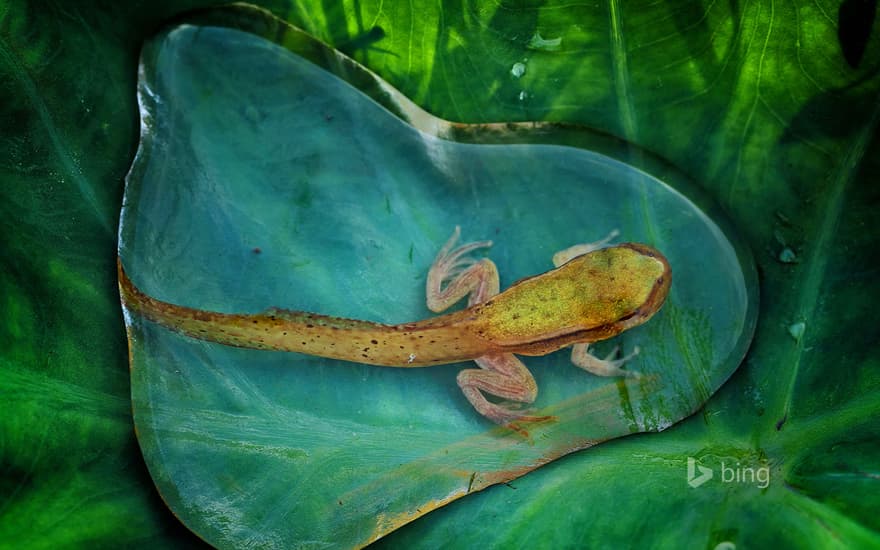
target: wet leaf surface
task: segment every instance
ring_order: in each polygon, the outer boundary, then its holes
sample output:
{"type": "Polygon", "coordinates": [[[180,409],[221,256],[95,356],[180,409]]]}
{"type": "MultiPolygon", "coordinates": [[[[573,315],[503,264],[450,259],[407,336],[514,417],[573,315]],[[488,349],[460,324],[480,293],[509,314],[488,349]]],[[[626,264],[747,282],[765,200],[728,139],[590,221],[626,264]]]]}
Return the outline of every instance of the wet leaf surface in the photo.
{"type": "MultiPolygon", "coordinates": [[[[635,167],[587,150],[557,145],[456,143],[418,131],[333,74],[255,35],[216,27],[183,25],[150,41],[142,54],[140,101],[143,119],[142,144],[128,181],[120,233],[121,259],[143,290],[165,301],[213,311],[260,312],[272,306],[385,322],[402,322],[431,316],[424,303],[424,282],[430,262],[456,224],[476,238],[493,237],[498,244],[490,251],[507,283],[548,269],[553,252],[619,228],[622,240],[648,243],[663,251],[674,270],[674,286],[667,304],[651,322],[595,349],[603,357],[615,345],[643,352],[627,366],[642,373],[641,379],[596,378],[570,365],[567,352],[525,360],[536,373],[540,391],[535,414],[556,416],[556,421],[526,426],[528,435],[492,425],[473,410],[455,384],[456,372],[474,365],[459,364],[421,369],[390,369],[291,354],[235,349],[182,337],[131,315],[132,395],[139,439],[160,492],[183,521],[211,543],[237,546],[254,541],[284,547],[306,540],[360,546],[437,507],[492,484],[509,481],[565,454],[631,433],[662,430],[695,411],[739,365],[751,338],[757,311],[756,280],[750,256],[740,242],[737,250],[717,224],[678,190],[635,167]]],[[[438,129],[450,124],[439,120],[421,124],[438,129]]]]}

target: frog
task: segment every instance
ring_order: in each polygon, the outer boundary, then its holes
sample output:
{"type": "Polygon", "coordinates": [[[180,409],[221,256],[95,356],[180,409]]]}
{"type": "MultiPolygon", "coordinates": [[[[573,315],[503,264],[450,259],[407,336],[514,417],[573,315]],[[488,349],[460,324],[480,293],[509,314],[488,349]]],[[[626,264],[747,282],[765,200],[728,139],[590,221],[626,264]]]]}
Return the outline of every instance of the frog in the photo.
{"type": "Polygon", "coordinates": [[[498,266],[488,257],[476,258],[473,252],[493,246],[489,240],[471,242],[457,246],[461,230],[457,225],[429,268],[426,280],[426,302],[429,309],[440,315],[413,322],[390,324],[273,307],[259,313],[226,313],[171,303],[145,293],[130,279],[119,256],[117,266],[121,302],[127,311],[188,337],[241,348],[295,352],[333,359],[379,366],[411,368],[474,361],[479,368],[462,369],[455,378],[460,389],[478,414],[497,424],[544,421],[550,417],[531,415],[527,408],[537,400],[538,388],[533,375],[518,356],[542,356],[570,346],[572,364],[596,376],[639,377],[639,373],[622,367],[640,352],[639,347],[617,360],[618,349],[602,359],[593,355],[589,346],[646,323],[662,308],[671,287],[672,273],[668,260],[656,248],[639,243],[608,244],[618,235],[616,230],[600,241],[574,245],[552,255],[553,269],[519,280],[501,292],[498,266]],[[443,313],[466,297],[466,308],[443,313]]]}

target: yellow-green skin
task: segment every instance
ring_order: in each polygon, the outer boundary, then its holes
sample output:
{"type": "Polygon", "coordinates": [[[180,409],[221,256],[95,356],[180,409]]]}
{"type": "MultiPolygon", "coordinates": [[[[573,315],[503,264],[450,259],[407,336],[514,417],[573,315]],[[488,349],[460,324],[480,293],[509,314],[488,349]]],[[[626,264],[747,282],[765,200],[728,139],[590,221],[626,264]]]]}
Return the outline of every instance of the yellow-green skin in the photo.
{"type": "Polygon", "coordinates": [[[131,281],[118,260],[119,285],[123,303],[127,309],[163,326],[191,337],[237,347],[295,352],[367,364],[401,367],[418,367],[466,361],[497,353],[544,355],[575,343],[589,343],[606,339],[647,321],[664,303],[671,281],[671,270],[665,258],[653,248],[640,244],[627,243],[578,256],[558,268],[517,282],[503,292],[469,308],[417,322],[391,325],[274,308],[259,314],[234,314],[206,311],[164,302],[143,293],[131,281]]]}

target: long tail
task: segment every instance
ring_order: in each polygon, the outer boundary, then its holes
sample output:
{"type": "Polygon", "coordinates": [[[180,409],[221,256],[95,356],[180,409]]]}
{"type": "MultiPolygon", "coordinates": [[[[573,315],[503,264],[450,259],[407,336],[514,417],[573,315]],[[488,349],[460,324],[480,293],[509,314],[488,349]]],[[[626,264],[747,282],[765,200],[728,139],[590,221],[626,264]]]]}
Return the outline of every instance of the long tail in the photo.
{"type": "Polygon", "coordinates": [[[415,367],[463,361],[484,355],[487,351],[485,343],[466,336],[454,319],[463,315],[459,312],[421,322],[392,325],[291,310],[273,309],[257,314],[224,313],[197,309],[162,301],[147,294],[134,285],[117,259],[120,294],[123,304],[130,312],[190,337],[242,348],[296,352],[343,360],[384,366],[415,367]]]}

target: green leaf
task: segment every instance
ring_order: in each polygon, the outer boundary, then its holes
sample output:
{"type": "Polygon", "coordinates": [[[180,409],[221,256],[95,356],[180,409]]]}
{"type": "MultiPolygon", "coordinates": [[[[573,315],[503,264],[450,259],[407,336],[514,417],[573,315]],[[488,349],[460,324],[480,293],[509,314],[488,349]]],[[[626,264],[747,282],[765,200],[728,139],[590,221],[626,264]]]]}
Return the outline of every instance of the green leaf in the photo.
{"type": "MultiPolygon", "coordinates": [[[[839,20],[839,3],[679,3],[521,6],[360,2],[268,4],[275,13],[348,52],[433,115],[460,122],[559,121],[590,126],[657,154],[698,182],[722,206],[754,252],[761,276],[761,307],[755,341],[742,367],[697,415],[660,434],[629,437],[566,457],[506,485],[491,487],[426,515],[384,539],[393,545],[650,545],[706,547],[729,541],[741,546],[878,546],[877,447],[880,380],[873,306],[878,292],[877,217],[880,147],[876,136],[880,53],[876,32],[837,39],[856,30],[839,20]],[[723,481],[722,466],[769,467],[770,485],[723,481]],[[686,484],[688,456],[716,475],[696,489],[686,484]],[[529,47],[562,38],[556,50],[529,47]],[[518,79],[511,71],[518,62],[526,67],[518,79]],[[797,339],[789,328],[803,323],[797,339]]],[[[135,71],[140,44],[163,21],[194,6],[28,3],[12,1],[0,6],[0,99],[2,285],[0,379],[3,482],[0,535],[20,546],[163,544],[195,543],[157,498],[134,443],[128,407],[127,359],[113,276],[115,224],[124,175],[136,146],[135,71]]]]}

